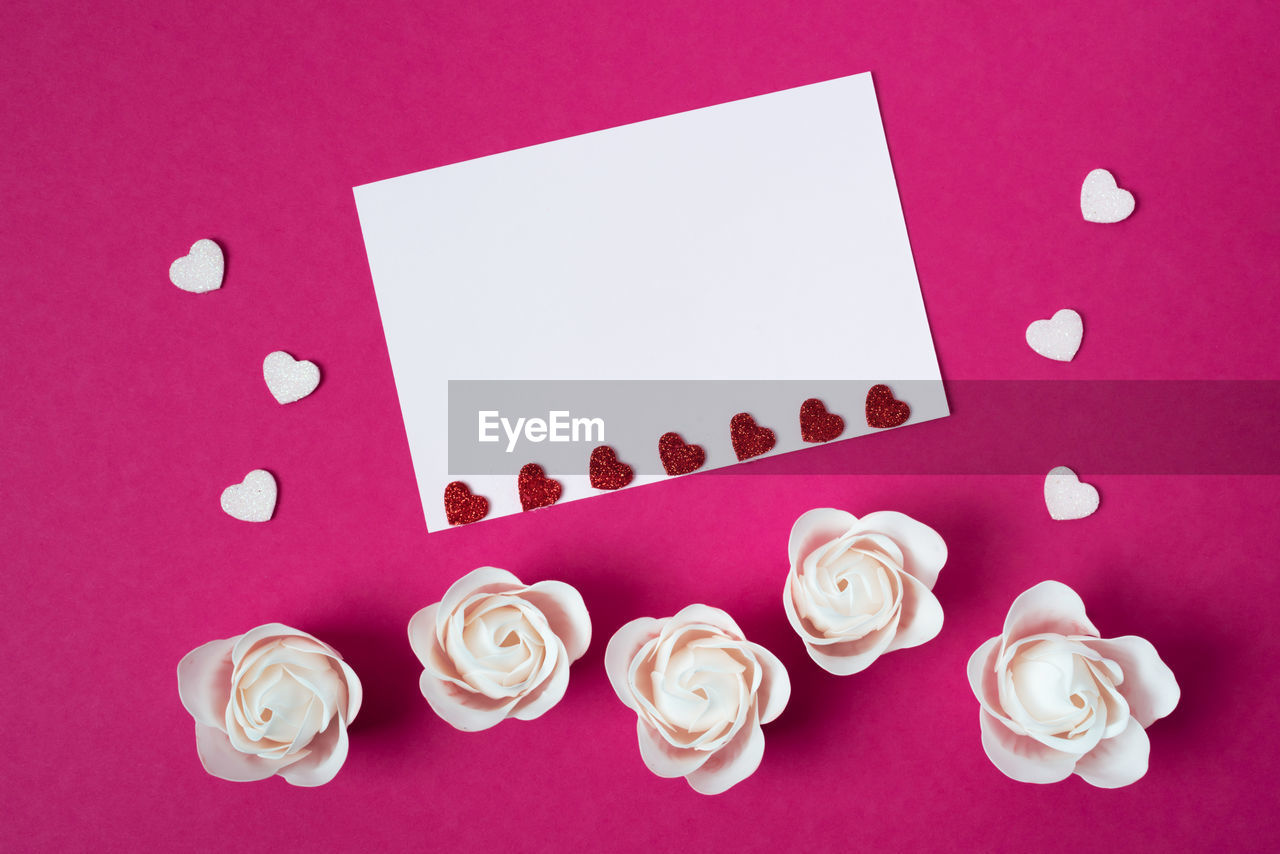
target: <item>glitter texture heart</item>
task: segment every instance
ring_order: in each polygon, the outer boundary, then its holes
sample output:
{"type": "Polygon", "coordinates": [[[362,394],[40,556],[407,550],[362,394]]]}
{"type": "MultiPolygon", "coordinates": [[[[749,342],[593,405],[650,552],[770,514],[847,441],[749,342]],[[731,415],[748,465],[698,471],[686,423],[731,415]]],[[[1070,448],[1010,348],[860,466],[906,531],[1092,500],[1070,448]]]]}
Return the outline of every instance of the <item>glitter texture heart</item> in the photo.
{"type": "Polygon", "coordinates": [[[589,481],[594,488],[604,490],[616,490],[626,486],[633,479],[634,471],[631,466],[620,461],[612,448],[608,446],[598,446],[592,452],[589,463],[589,481]]]}
{"type": "Polygon", "coordinates": [[[272,518],[277,498],[277,485],[273,476],[265,470],[252,470],[241,483],[227,487],[221,494],[221,508],[229,515],[241,521],[254,522],[266,522],[272,518]]]}
{"type": "Polygon", "coordinates": [[[295,360],[285,351],[276,351],[269,354],[263,361],[263,376],[268,389],[279,403],[284,404],[295,402],[311,394],[317,387],[320,381],[320,370],[313,362],[305,360],[295,360]]]}
{"type": "Polygon", "coordinates": [[[1100,500],[1098,491],[1094,486],[1080,481],[1074,471],[1065,466],[1057,466],[1047,474],[1044,485],[1044,499],[1052,520],[1070,520],[1081,519],[1093,514],[1098,509],[1100,500]]]}
{"type": "Polygon", "coordinates": [[[187,255],[173,261],[169,270],[170,281],[178,288],[193,293],[204,293],[221,288],[224,271],[224,258],[222,250],[216,242],[208,238],[195,241],[187,255]]]}
{"type": "Polygon", "coordinates": [[[558,501],[562,493],[562,485],[557,481],[547,477],[543,468],[537,464],[531,463],[523,466],[518,475],[518,489],[522,510],[531,510],[552,505],[558,501]]]}
{"type": "Polygon", "coordinates": [[[1135,206],[1135,199],[1129,191],[1119,188],[1113,176],[1108,170],[1099,168],[1091,171],[1084,180],[1081,192],[1081,211],[1084,219],[1089,222],[1109,224],[1124,220],[1133,213],[1135,206]]]}
{"type": "Polygon", "coordinates": [[[1083,322],[1081,316],[1072,309],[1060,309],[1050,319],[1033,321],[1026,330],[1026,343],[1038,354],[1047,358],[1059,361],[1072,361],[1081,344],[1083,335],[1083,322]]]}
{"type": "Polygon", "coordinates": [[[732,445],[738,460],[742,461],[765,454],[773,448],[776,443],[775,431],[758,425],[749,413],[738,413],[731,418],[730,429],[732,445]]]}
{"type": "Polygon", "coordinates": [[[839,437],[844,432],[845,422],[841,416],[829,412],[822,401],[816,398],[810,398],[803,403],[800,409],[799,416],[802,438],[805,442],[818,443],[831,441],[839,437]]]}
{"type": "Polygon", "coordinates": [[[481,520],[489,513],[489,503],[486,497],[472,494],[468,486],[459,480],[448,484],[444,491],[443,501],[448,523],[453,526],[469,524],[481,520]]]}
{"type": "Polygon", "coordinates": [[[673,476],[694,472],[705,463],[706,455],[704,450],[700,445],[686,443],[677,432],[667,432],[660,437],[658,446],[660,459],[667,474],[673,476]]]}
{"type": "Polygon", "coordinates": [[[876,384],[868,391],[865,404],[866,421],[868,425],[874,428],[889,428],[898,426],[906,422],[910,416],[910,406],[894,397],[888,385],[876,384]]]}

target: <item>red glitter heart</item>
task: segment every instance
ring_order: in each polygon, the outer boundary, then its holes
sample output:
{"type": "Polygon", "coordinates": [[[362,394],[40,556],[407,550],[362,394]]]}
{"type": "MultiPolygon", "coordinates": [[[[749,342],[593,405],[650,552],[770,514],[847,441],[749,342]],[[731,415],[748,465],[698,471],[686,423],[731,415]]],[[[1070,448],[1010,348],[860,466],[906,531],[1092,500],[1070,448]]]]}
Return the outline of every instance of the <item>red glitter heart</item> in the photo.
{"type": "Polygon", "coordinates": [[[630,483],[634,475],[634,469],[618,459],[615,451],[611,447],[603,445],[595,448],[592,452],[589,464],[589,477],[591,485],[595,488],[605,490],[617,490],[630,483]]]}
{"type": "Polygon", "coordinates": [[[697,470],[704,464],[706,457],[704,449],[700,445],[686,443],[678,433],[668,431],[659,440],[659,454],[663,465],[668,475],[674,476],[689,473],[697,470]]]}
{"type": "Polygon", "coordinates": [[[837,438],[844,432],[845,422],[841,416],[828,412],[823,402],[816,398],[810,398],[802,404],[799,415],[802,438],[805,442],[816,443],[827,442],[837,438]]]}
{"type": "Polygon", "coordinates": [[[732,444],[738,460],[743,461],[766,453],[773,448],[776,442],[776,436],[772,430],[758,425],[749,413],[739,413],[731,418],[730,428],[732,444]]]}
{"type": "Polygon", "coordinates": [[[910,406],[894,397],[890,388],[883,384],[876,384],[868,391],[866,399],[866,419],[869,426],[876,428],[887,428],[899,426],[907,421],[910,416],[910,406]]]}
{"type": "Polygon", "coordinates": [[[518,488],[522,509],[526,511],[552,505],[558,501],[562,493],[562,485],[557,481],[547,477],[543,468],[539,464],[531,463],[523,466],[518,475],[518,488]]]}
{"type": "Polygon", "coordinates": [[[489,510],[489,502],[485,497],[472,494],[468,486],[460,481],[453,481],[446,486],[443,499],[447,520],[450,525],[464,525],[484,519],[489,510]]]}

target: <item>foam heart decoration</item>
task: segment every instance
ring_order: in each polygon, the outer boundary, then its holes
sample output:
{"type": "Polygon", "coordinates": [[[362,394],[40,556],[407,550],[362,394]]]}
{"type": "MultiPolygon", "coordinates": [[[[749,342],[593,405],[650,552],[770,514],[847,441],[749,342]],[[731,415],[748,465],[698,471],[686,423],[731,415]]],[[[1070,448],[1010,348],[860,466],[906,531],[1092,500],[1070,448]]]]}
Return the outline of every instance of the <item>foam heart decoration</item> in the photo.
{"type": "Polygon", "coordinates": [[[537,464],[531,463],[523,466],[518,475],[518,490],[522,508],[526,511],[552,505],[558,501],[562,493],[562,485],[557,481],[547,477],[543,468],[537,464]]]}
{"type": "Polygon", "coordinates": [[[802,404],[799,415],[802,439],[806,442],[815,443],[827,442],[836,439],[843,433],[845,425],[844,419],[840,416],[829,412],[822,401],[816,398],[810,398],[802,404]]]}
{"type": "Polygon", "coordinates": [[[185,291],[196,293],[204,293],[221,288],[224,271],[224,258],[222,250],[217,243],[210,239],[200,239],[192,245],[188,254],[173,261],[169,270],[169,278],[174,285],[185,291]]]}
{"type": "Polygon", "coordinates": [[[697,470],[704,464],[706,457],[704,449],[700,445],[686,443],[678,433],[668,432],[659,439],[659,455],[667,475],[673,476],[690,473],[697,470]]]}
{"type": "Polygon", "coordinates": [[[1044,487],[1045,502],[1052,520],[1071,520],[1084,518],[1094,513],[1099,507],[1099,493],[1094,486],[1080,481],[1074,471],[1065,466],[1059,466],[1052,469],[1046,477],[1044,487]]]}
{"type": "Polygon", "coordinates": [[[489,503],[486,497],[472,494],[468,486],[459,480],[448,484],[445,489],[443,500],[448,523],[455,526],[468,524],[481,520],[489,513],[489,503]]]}
{"type": "Polygon", "coordinates": [[[273,514],[277,498],[277,485],[273,476],[265,470],[252,470],[241,483],[226,487],[221,494],[221,508],[229,515],[239,520],[250,522],[264,522],[270,520],[273,514]]]}
{"type": "Polygon", "coordinates": [[[263,364],[263,377],[270,392],[280,404],[287,404],[301,399],[312,393],[320,383],[320,372],[318,366],[308,360],[295,360],[285,351],[274,351],[265,358],[263,364]]]}
{"type": "Polygon", "coordinates": [[[1119,188],[1113,176],[1108,170],[1099,168],[1089,172],[1083,183],[1081,193],[1081,212],[1086,221],[1098,223],[1113,223],[1121,221],[1131,215],[1135,207],[1134,197],[1129,191],[1119,188]]]}
{"type": "Polygon", "coordinates": [[[732,417],[730,426],[731,440],[737,459],[741,461],[761,455],[771,450],[776,443],[775,431],[758,425],[749,413],[738,413],[732,417]]]}
{"type": "Polygon", "coordinates": [[[866,396],[865,407],[867,424],[874,428],[889,428],[898,426],[906,422],[910,416],[910,406],[894,397],[888,385],[876,384],[870,388],[866,396]]]}
{"type": "Polygon", "coordinates": [[[1064,362],[1073,360],[1081,344],[1083,335],[1083,322],[1081,316],[1073,309],[1061,309],[1050,318],[1035,321],[1029,325],[1026,331],[1026,342],[1035,352],[1047,358],[1064,362]]]}
{"type": "Polygon", "coordinates": [[[589,481],[594,488],[605,490],[617,490],[630,483],[634,475],[633,468],[619,460],[615,451],[611,447],[602,445],[593,449],[589,463],[589,481]]]}

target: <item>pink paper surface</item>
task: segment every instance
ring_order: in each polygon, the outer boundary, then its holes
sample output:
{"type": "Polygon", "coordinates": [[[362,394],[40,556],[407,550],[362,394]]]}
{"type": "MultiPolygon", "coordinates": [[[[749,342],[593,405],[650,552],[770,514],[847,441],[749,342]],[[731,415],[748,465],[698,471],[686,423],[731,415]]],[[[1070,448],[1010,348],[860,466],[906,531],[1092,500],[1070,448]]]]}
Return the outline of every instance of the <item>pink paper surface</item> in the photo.
{"type": "MultiPolygon", "coordinates": [[[[0,415],[3,848],[10,850],[993,850],[1268,850],[1280,845],[1272,781],[1280,736],[1273,628],[1278,606],[1276,477],[1094,473],[1046,441],[1041,470],[1072,464],[1103,493],[1101,511],[1080,523],[1052,523],[1041,500],[1042,474],[858,474],[857,442],[807,451],[803,476],[779,459],[426,537],[350,188],[361,183],[557,138],[872,69],[943,373],[949,379],[1280,379],[1276,326],[1276,15],[1261,4],[823,4],[659,3],[333,4],[131,4],[115,9],[14,1],[0,9],[0,200],[0,415]],[[1050,577],[1073,585],[1104,635],[1139,634],[1153,641],[1183,686],[1180,708],[1151,728],[1151,772],[1127,790],[1013,784],[985,759],[963,665],[1022,589],[1050,577]],[[614,698],[600,661],[609,635],[633,616],[667,616],[693,600],[723,607],[789,666],[795,690],[754,777],[714,799],[648,773],[636,749],[633,715],[614,698]],[[277,619],[332,642],[363,677],[366,695],[345,769],[323,789],[220,782],[201,771],[173,669],[190,648],[277,619]],[[405,624],[459,576],[482,563],[578,585],[594,618],[595,638],[561,704],[540,720],[463,735],[436,719],[420,696],[405,624]],[[833,678],[809,662],[779,603],[791,521],[820,505],[905,511],[940,530],[952,552],[936,591],[948,617],[940,637],[923,647],[891,654],[857,677],[833,678]],[[1070,365],[1038,358],[1022,340],[1027,323],[1070,305],[1085,316],[1085,345],[1070,365]],[[196,296],[170,286],[166,268],[199,237],[215,237],[228,252],[224,289],[196,296]],[[1083,223],[1077,206],[1080,181],[1102,165],[1139,199],[1136,215],[1115,227],[1083,223]],[[281,408],[262,384],[261,360],[276,348],[319,363],[325,378],[312,398],[281,408]],[[276,518],[264,526],[236,522],[218,509],[219,492],[261,466],[281,484],[276,518]]],[[[953,416],[885,439],[972,459],[1048,429],[1039,413],[956,402],[953,416]]],[[[1166,425],[1138,402],[1101,435],[1160,434],[1166,425]]]]}

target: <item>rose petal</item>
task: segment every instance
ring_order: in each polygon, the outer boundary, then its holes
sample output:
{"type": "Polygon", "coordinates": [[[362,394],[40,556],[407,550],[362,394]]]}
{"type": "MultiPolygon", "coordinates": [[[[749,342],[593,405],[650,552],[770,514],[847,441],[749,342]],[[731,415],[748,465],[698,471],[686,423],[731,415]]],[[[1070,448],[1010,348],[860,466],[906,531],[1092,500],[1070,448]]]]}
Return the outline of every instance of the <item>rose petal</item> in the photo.
{"type": "Polygon", "coordinates": [[[791,686],[789,675],[781,661],[769,649],[754,643],[746,644],[753,652],[761,671],[761,681],[756,693],[759,723],[768,723],[777,718],[785,708],[790,698],[791,686]]]}
{"type": "Polygon", "coordinates": [[[231,655],[237,638],[211,641],[193,650],[183,657],[177,666],[177,676],[180,699],[184,707],[199,724],[221,730],[227,706],[230,701],[232,666],[231,655]]]}
{"type": "Polygon", "coordinates": [[[683,777],[700,768],[712,755],[708,752],[678,747],[669,743],[642,718],[637,718],[637,735],[641,757],[651,772],[658,776],[666,778],[683,777]]]}
{"type": "Polygon", "coordinates": [[[576,588],[564,582],[551,580],[535,583],[520,595],[543,613],[551,627],[563,643],[570,662],[578,660],[587,650],[591,637],[591,620],[582,596],[576,588]]]}
{"type": "Polygon", "coordinates": [[[1131,718],[1128,725],[1120,735],[1103,740],[1087,754],[1079,759],[1075,767],[1075,772],[1091,785],[1103,788],[1116,788],[1128,785],[1140,779],[1148,771],[1149,749],[1149,739],[1141,724],[1136,720],[1131,718]]]}
{"type": "Polygon", "coordinates": [[[967,665],[968,676],[971,687],[983,710],[997,718],[998,721],[1018,734],[1022,734],[1021,727],[1013,723],[1004,712],[999,700],[999,686],[995,666],[1001,650],[1001,637],[996,636],[983,643],[971,656],[967,665]]]}
{"type": "Polygon", "coordinates": [[[707,625],[719,630],[735,640],[744,640],[744,634],[738,625],[727,612],[721,609],[701,604],[693,604],[686,607],[667,620],[663,631],[669,634],[694,625],[707,625]]]}
{"type": "MultiPolygon", "coordinates": [[[[523,583],[513,574],[508,571],[493,567],[480,567],[466,574],[453,583],[446,591],[439,604],[438,619],[447,619],[454,614],[460,604],[469,597],[481,592],[503,592],[524,587],[523,583]]],[[[443,642],[443,637],[440,633],[444,627],[437,624],[437,633],[443,642]]]]}
{"type": "Polygon", "coordinates": [[[484,730],[496,725],[506,718],[517,699],[493,700],[480,694],[468,691],[434,676],[425,670],[420,676],[420,690],[435,713],[456,729],[469,732],[484,730]]]}
{"type": "Polygon", "coordinates": [[[426,667],[432,667],[430,655],[432,649],[436,643],[435,627],[440,603],[434,603],[423,608],[416,612],[411,618],[408,625],[408,635],[411,647],[420,662],[426,667]]]}
{"type": "Polygon", "coordinates": [[[853,530],[857,532],[878,532],[888,535],[900,548],[904,558],[903,569],[916,578],[927,588],[932,590],[947,559],[947,548],[943,539],[935,530],[905,514],[894,511],[876,511],[861,518],[853,530]]]}
{"type": "Polygon", "coordinates": [[[1065,584],[1055,581],[1044,581],[1025,591],[1016,598],[1009,609],[1002,634],[1006,642],[1013,642],[1030,635],[1046,633],[1057,633],[1065,635],[1087,635],[1098,638],[1098,631],[1087,618],[1083,602],[1077,593],[1065,584]]]}
{"type": "Polygon", "coordinates": [[[918,646],[931,640],[939,634],[944,622],[944,615],[940,603],[926,584],[914,576],[904,572],[899,575],[902,581],[903,596],[897,632],[886,648],[886,652],[918,646]]]}
{"type": "Polygon", "coordinates": [[[845,511],[831,508],[819,508],[808,511],[800,516],[793,525],[789,538],[788,551],[791,565],[796,568],[803,562],[804,558],[818,546],[835,539],[847,532],[858,522],[857,517],[845,511]]]}
{"type": "Polygon", "coordinates": [[[716,752],[700,767],[687,775],[687,781],[694,790],[705,795],[720,794],[750,776],[760,766],[764,751],[764,737],[760,724],[752,717],[734,739],[716,752]]]}
{"type": "Polygon", "coordinates": [[[984,750],[991,761],[1005,775],[1017,781],[1031,783],[1051,783],[1063,780],[1072,773],[1078,757],[1052,749],[1027,736],[1017,735],[985,710],[980,710],[980,723],[984,750]]]}
{"type": "Polygon", "coordinates": [[[566,692],[569,680],[569,659],[561,644],[552,672],[527,694],[520,698],[511,709],[510,716],[523,720],[532,720],[542,715],[556,705],[563,697],[566,692]]]}
{"type": "Polygon", "coordinates": [[[631,621],[619,628],[610,639],[607,645],[604,658],[605,669],[611,684],[620,700],[634,711],[637,707],[628,679],[631,663],[643,645],[658,635],[663,625],[663,620],[645,617],[631,621]]]}
{"type": "Polygon", "coordinates": [[[330,723],[326,730],[318,734],[308,746],[309,753],[302,759],[283,768],[278,772],[286,781],[295,786],[310,787],[322,785],[331,781],[345,763],[348,753],[349,745],[346,722],[340,713],[330,723]]]}
{"type": "Polygon", "coordinates": [[[219,778],[235,782],[248,782],[261,780],[271,777],[281,768],[298,759],[297,755],[270,760],[251,754],[242,753],[233,747],[227,735],[222,729],[196,723],[195,728],[197,751],[203,766],[208,773],[219,778]]]}
{"type": "Polygon", "coordinates": [[[813,660],[822,668],[835,675],[850,675],[866,669],[882,654],[887,650],[897,630],[899,615],[895,614],[894,618],[882,628],[871,632],[861,638],[855,640],[831,644],[819,644],[806,642],[806,649],[813,660]]]}
{"type": "Polygon", "coordinates": [[[269,623],[254,628],[247,632],[238,639],[233,650],[232,657],[234,664],[239,665],[244,656],[261,641],[274,638],[289,637],[298,637],[308,639],[316,644],[327,654],[339,657],[332,647],[309,634],[279,623],[269,623]]]}
{"type": "Polygon", "coordinates": [[[1118,664],[1123,672],[1123,681],[1116,687],[1129,704],[1131,715],[1144,727],[1172,712],[1180,700],[1180,688],[1170,668],[1164,663],[1151,643],[1141,637],[1124,636],[1119,638],[1105,639],[1083,638],[1084,643],[1118,664]]]}
{"type": "Polygon", "coordinates": [[[362,705],[363,695],[362,683],[353,669],[340,657],[335,659],[336,663],[341,671],[345,680],[347,689],[347,707],[345,711],[345,720],[348,725],[356,719],[362,705]]]}

